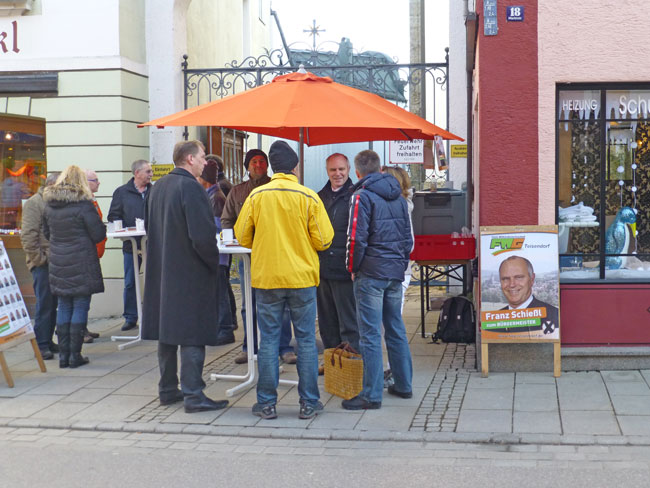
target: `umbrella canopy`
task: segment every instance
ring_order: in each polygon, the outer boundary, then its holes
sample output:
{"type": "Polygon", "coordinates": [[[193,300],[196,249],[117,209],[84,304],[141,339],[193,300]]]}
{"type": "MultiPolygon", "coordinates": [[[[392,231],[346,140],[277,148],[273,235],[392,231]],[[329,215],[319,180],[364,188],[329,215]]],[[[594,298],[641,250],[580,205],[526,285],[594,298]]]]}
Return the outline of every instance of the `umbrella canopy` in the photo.
{"type": "Polygon", "coordinates": [[[274,78],[271,83],[145,123],[139,126],[216,126],[300,141],[302,131],[304,143],[310,146],[337,143],[391,140],[432,139],[437,135],[445,139],[462,139],[376,95],[334,82],[328,77],[319,77],[311,73],[299,71],[274,78]]]}

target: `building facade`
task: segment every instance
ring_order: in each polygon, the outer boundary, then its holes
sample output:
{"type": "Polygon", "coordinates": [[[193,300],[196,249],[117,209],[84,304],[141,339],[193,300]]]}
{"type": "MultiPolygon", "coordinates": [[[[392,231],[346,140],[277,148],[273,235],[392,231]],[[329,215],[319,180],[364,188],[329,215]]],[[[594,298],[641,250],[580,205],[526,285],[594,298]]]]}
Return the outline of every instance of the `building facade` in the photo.
{"type": "MultiPolygon", "coordinates": [[[[182,128],[136,128],[139,123],[183,109],[183,84],[181,64],[186,53],[191,64],[216,65],[260,51],[270,40],[268,0],[111,0],[96,2],[77,0],[24,0],[11,3],[12,9],[0,8],[0,55],[2,66],[0,77],[0,129],[2,136],[2,174],[0,183],[3,189],[1,232],[10,233],[19,227],[21,202],[37,189],[46,174],[73,164],[97,171],[101,184],[96,197],[105,216],[108,211],[113,191],[131,178],[130,166],[135,159],[146,159],[156,163],[170,163],[173,144],[182,138],[182,128]]],[[[107,291],[92,301],[91,316],[115,315],[121,308],[122,270],[121,243],[108,241],[106,253],[101,261],[107,291]]],[[[24,286],[31,285],[28,273],[24,269],[24,286]]],[[[16,247],[17,237],[3,236],[16,247]]],[[[14,259],[13,265],[18,270],[23,264],[14,259]]],[[[191,130],[190,137],[199,136],[198,131],[191,130]]]]}
{"type": "MultiPolygon", "coordinates": [[[[650,15],[650,5],[642,1],[618,3],[580,0],[574,2],[521,0],[522,18],[508,20],[506,2],[479,0],[475,2],[476,23],[465,25],[465,18],[457,18],[452,29],[477,30],[473,49],[472,93],[469,103],[473,121],[471,150],[475,190],[473,231],[482,226],[558,224],[559,236],[560,301],[563,356],[568,365],[578,356],[596,358],[590,363],[617,366],[610,346],[619,346],[615,353],[624,357],[642,353],[650,343],[650,167],[650,63],[641,56],[648,37],[641,26],[650,15]]],[[[511,369],[527,362],[526,356],[546,355],[545,350],[533,351],[536,346],[505,346],[498,354],[511,369]]]]}

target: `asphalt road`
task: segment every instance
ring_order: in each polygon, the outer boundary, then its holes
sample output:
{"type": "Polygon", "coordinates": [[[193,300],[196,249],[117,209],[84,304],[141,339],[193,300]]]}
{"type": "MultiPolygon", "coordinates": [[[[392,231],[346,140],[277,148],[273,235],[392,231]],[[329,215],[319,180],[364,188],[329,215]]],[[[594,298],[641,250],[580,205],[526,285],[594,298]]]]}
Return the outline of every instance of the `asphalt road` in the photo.
{"type": "Polygon", "coordinates": [[[356,447],[345,449],[327,447],[313,451],[306,447],[304,454],[288,454],[279,449],[266,448],[250,453],[243,452],[240,445],[224,446],[221,452],[161,448],[147,449],[112,447],[108,445],[86,445],[82,437],[67,445],[50,444],[36,447],[27,442],[1,440],[2,454],[0,461],[0,485],[6,488],[44,486],[55,488],[133,487],[142,488],[192,486],[241,488],[260,487],[434,487],[438,486],[469,487],[579,487],[648,486],[650,456],[647,447],[632,448],[628,451],[601,449],[597,454],[575,461],[577,468],[572,467],[576,454],[563,456],[563,452],[551,450],[551,456],[544,456],[543,446],[528,446],[527,451],[538,453],[527,467],[524,459],[502,446],[476,445],[454,450],[395,449],[389,450],[365,449],[361,443],[355,443],[356,447]]]}

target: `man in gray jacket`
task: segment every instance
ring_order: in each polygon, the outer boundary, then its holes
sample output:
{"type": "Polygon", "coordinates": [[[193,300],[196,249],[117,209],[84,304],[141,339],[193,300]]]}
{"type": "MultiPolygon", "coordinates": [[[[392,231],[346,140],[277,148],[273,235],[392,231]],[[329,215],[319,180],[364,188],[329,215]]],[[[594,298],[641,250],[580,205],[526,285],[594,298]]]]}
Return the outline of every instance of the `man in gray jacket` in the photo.
{"type": "MultiPolygon", "coordinates": [[[[57,306],[57,299],[50,291],[48,262],[49,254],[49,242],[45,237],[43,231],[43,221],[45,217],[45,204],[43,198],[43,188],[40,188],[37,193],[28,199],[23,206],[21,230],[21,241],[26,257],[26,264],[33,277],[33,285],[36,298],[36,305],[34,321],[34,330],[37,342],[43,359],[53,359],[53,352],[58,352],[58,346],[52,340],[55,327],[57,306]]],[[[56,172],[49,175],[46,180],[46,186],[52,186],[60,174],[56,172]]]]}

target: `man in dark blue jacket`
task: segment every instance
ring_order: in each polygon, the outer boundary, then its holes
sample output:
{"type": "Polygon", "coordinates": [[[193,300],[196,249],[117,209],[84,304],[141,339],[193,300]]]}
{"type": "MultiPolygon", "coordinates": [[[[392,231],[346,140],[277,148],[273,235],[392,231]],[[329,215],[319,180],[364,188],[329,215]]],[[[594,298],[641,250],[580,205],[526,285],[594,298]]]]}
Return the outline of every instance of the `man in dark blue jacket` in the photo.
{"type": "Polygon", "coordinates": [[[383,322],[388,357],[395,383],[388,388],[388,393],[403,398],[412,398],[412,361],[405,329],[401,314],[402,283],[413,243],[406,200],[402,197],[399,183],[392,175],[380,173],[380,158],[374,151],[366,150],[358,153],[354,160],[356,173],[359,178],[350,205],[347,251],[347,266],[352,275],[360,337],[360,348],[364,363],[363,388],[358,396],[342,402],[342,407],[349,410],[376,409],[381,407],[384,386],[381,327],[383,322]]]}
{"type": "MultiPolygon", "coordinates": [[[[134,176],[125,184],[119,187],[114,191],[107,219],[110,223],[121,219],[123,227],[135,227],[135,218],[144,219],[144,204],[147,193],[151,186],[151,181],[153,174],[151,166],[147,160],[135,160],[132,165],[132,172],[134,176]]],[[[139,270],[134,270],[133,251],[130,240],[125,240],[123,244],[124,282],[124,314],[125,322],[120,330],[126,331],[136,327],[138,318],[136,293],[135,292],[135,277],[139,270]]],[[[138,248],[140,245],[140,238],[137,238],[138,248]]]]}
{"type": "Polygon", "coordinates": [[[317,289],[317,302],[319,329],[324,348],[332,348],[344,341],[349,342],[352,347],[359,350],[359,335],[356,317],[356,309],[352,282],[350,273],[347,269],[345,260],[349,209],[349,203],[352,193],[353,184],[349,177],[350,165],[347,156],[336,152],[326,159],[326,167],[329,180],[318,194],[323,202],[334,230],[334,238],[330,247],[325,251],[319,252],[320,266],[320,283],[317,289]]]}

